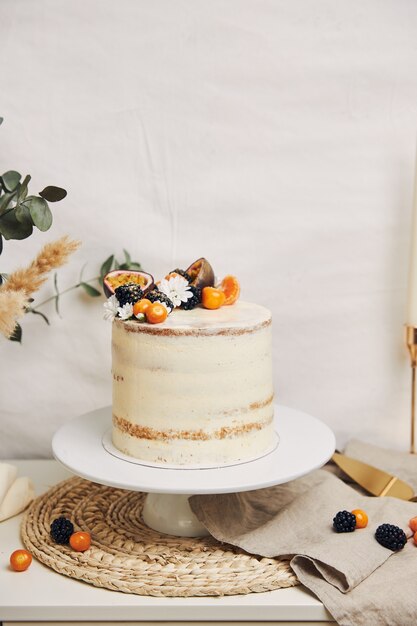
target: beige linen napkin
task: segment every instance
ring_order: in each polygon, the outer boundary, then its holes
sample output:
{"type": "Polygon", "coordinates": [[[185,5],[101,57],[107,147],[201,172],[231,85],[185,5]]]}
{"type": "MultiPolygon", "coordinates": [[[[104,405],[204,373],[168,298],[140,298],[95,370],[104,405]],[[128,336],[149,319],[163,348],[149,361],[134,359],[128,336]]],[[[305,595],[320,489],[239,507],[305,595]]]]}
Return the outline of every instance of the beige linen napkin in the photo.
{"type": "MultiPolygon", "coordinates": [[[[300,581],[318,596],[335,619],[342,626],[405,626],[417,624],[417,547],[410,540],[401,552],[395,553],[379,545],[373,536],[377,526],[383,523],[390,523],[401,527],[411,537],[408,520],[417,515],[417,504],[392,498],[377,498],[364,496],[331,473],[324,470],[319,470],[306,477],[280,486],[243,493],[190,497],[191,508],[199,519],[218,540],[239,546],[250,553],[268,557],[281,556],[292,556],[291,565],[300,581]],[[337,534],[332,527],[332,519],[337,511],[361,508],[369,515],[369,527],[350,533],[337,534]]],[[[366,443],[355,448],[360,459],[371,463],[366,443]]],[[[389,470],[383,450],[381,468],[389,470]]],[[[417,477],[417,459],[413,459],[415,477],[417,477]]],[[[404,478],[408,479],[412,469],[408,467],[404,478]]],[[[404,465],[408,463],[409,455],[404,454],[404,465]]]]}
{"type": "Polygon", "coordinates": [[[5,520],[23,511],[34,498],[35,494],[32,482],[28,477],[17,477],[17,467],[6,463],[0,463],[0,522],[5,520]]]}
{"type": "Polygon", "coordinates": [[[398,451],[389,450],[354,439],[347,444],[344,453],[350,457],[358,459],[395,475],[407,482],[413,487],[415,495],[417,492],[417,455],[414,455],[398,451]]]}

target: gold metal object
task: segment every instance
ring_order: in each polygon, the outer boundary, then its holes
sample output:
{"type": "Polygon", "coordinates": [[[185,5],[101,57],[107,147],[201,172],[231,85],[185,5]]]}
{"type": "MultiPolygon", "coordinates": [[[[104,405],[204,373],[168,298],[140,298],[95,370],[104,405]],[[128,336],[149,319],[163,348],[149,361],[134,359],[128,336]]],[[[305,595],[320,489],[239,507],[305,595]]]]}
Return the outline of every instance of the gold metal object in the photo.
{"type": "Polygon", "coordinates": [[[416,396],[416,378],[417,356],[417,327],[406,325],[406,344],[409,351],[412,371],[411,392],[411,420],[410,443],[410,454],[416,454],[415,443],[415,428],[416,396]]]}
{"type": "Polygon", "coordinates": [[[332,459],[345,473],[366,490],[376,496],[390,496],[405,500],[410,500],[414,495],[414,489],[404,481],[384,471],[369,465],[361,461],[336,452],[333,456],[332,459]]]}

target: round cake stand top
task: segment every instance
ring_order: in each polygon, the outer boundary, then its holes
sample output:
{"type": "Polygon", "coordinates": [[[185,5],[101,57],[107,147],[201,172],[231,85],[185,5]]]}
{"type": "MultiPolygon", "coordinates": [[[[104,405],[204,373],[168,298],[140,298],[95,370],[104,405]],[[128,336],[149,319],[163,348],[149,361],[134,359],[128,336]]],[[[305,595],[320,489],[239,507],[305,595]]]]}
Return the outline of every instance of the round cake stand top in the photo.
{"type": "Polygon", "coordinates": [[[203,494],[248,491],[284,483],[304,475],[324,465],[333,454],[335,447],[335,437],[329,427],[316,418],[292,408],[275,405],[276,428],[280,441],[276,449],[266,456],[256,460],[231,466],[206,469],[167,468],[153,467],[121,459],[109,453],[103,446],[103,436],[111,424],[111,407],[105,407],[73,419],[62,426],[54,435],[52,445],[54,457],[72,472],[88,480],[113,487],[151,493],[178,494],[203,494]]]}

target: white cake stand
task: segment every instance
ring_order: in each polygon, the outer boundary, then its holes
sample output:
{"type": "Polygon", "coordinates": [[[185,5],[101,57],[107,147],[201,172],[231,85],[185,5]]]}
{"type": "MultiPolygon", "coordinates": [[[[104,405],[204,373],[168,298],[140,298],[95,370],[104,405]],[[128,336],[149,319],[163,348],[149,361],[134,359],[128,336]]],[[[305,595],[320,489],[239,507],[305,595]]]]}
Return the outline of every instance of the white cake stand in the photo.
{"type": "Polygon", "coordinates": [[[198,494],[216,494],[254,490],[288,482],[323,466],[331,457],[335,448],[335,437],[329,427],[319,420],[303,412],[287,407],[275,405],[276,427],[280,443],[268,454],[256,460],[220,467],[200,468],[164,467],[145,464],[112,451],[108,433],[111,423],[111,407],[105,407],[73,419],[61,427],[54,435],[52,445],[54,457],[73,473],[86,479],[101,484],[134,491],[148,492],[143,511],[143,518],[146,524],[157,531],[172,535],[194,537],[208,534],[192,512],[188,502],[189,495],[198,494]]]}

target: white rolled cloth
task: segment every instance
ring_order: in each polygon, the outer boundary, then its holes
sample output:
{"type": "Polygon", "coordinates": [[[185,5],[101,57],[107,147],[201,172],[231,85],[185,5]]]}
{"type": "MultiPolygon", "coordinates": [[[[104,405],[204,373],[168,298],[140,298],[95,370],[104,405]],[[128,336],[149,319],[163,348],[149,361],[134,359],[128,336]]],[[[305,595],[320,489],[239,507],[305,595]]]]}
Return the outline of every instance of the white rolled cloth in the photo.
{"type": "Polygon", "coordinates": [[[4,463],[0,463],[0,522],[5,520],[23,511],[34,498],[35,494],[33,483],[28,477],[21,477],[17,478],[17,468],[12,465],[4,463]]]}

